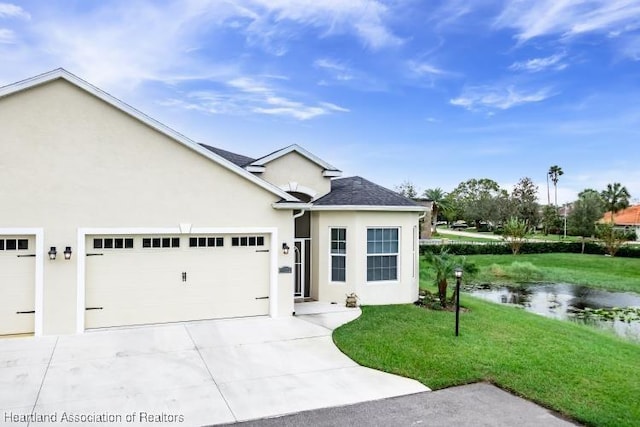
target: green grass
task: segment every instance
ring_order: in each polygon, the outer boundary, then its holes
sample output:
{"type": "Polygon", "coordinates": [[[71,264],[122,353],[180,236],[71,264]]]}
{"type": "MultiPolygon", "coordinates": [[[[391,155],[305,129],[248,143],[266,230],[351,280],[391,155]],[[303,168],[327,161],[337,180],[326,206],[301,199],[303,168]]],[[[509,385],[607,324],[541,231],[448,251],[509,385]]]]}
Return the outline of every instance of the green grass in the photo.
{"type": "MultiPolygon", "coordinates": [[[[640,259],[631,258],[609,257],[598,255],[576,254],[553,254],[490,255],[475,255],[466,257],[475,263],[481,269],[477,281],[500,281],[499,277],[492,276],[490,272],[492,265],[507,267],[516,262],[529,262],[539,269],[542,274],[540,280],[548,282],[560,282],[578,284],[605,289],[640,292],[640,259]]],[[[421,268],[427,268],[424,263],[421,268]]]]}
{"type": "Polygon", "coordinates": [[[471,311],[461,313],[461,336],[454,337],[454,313],[428,310],[412,305],[374,306],[362,306],[363,314],[360,318],[337,329],[333,336],[338,347],[350,357],[362,365],[415,379],[433,389],[437,389],[480,381],[488,381],[588,425],[607,426],[640,426],[640,407],[637,403],[640,395],[640,345],[622,340],[609,334],[576,324],[541,317],[518,309],[485,302],[463,294],[461,303],[471,311]]]}

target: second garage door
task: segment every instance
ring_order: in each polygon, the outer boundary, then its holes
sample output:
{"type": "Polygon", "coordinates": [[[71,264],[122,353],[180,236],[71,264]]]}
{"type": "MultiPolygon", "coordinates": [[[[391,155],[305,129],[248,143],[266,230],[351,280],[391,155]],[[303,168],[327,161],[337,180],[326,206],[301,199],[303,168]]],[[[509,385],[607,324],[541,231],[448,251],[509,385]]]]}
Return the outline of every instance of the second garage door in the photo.
{"type": "Polygon", "coordinates": [[[92,328],[230,317],[265,315],[269,313],[269,272],[270,268],[269,235],[226,235],[187,236],[170,235],[156,236],[86,236],[86,301],[85,328],[92,328]]]}

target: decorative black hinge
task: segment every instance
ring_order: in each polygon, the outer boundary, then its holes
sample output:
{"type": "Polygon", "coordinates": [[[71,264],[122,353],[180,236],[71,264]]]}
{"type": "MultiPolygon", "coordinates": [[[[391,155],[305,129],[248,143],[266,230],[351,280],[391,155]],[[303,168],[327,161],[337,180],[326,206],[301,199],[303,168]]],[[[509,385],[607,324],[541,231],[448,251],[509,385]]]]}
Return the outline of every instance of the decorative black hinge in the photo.
{"type": "Polygon", "coordinates": [[[36,255],[34,254],[26,254],[22,255],[17,255],[17,257],[36,257],[36,255]]]}
{"type": "Polygon", "coordinates": [[[87,253],[86,255],[87,257],[92,256],[102,256],[105,254],[101,253],[87,253]]]}
{"type": "Polygon", "coordinates": [[[257,297],[254,299],[258,300],[269,299],[269,296],[266,296],[262,297],[257,297]]]}
{"type": "Polygon", "coordinates": [[[84,309],[88,311],[91,310],[101,310],[104,308],[102,307],[87,307],[84,309]]]}
{"type": "Polygon", "coordinates": [[[33,311],[17,311],[16,314],[31,314],[35,313],[35,310],[31,310],[33,311]]]}

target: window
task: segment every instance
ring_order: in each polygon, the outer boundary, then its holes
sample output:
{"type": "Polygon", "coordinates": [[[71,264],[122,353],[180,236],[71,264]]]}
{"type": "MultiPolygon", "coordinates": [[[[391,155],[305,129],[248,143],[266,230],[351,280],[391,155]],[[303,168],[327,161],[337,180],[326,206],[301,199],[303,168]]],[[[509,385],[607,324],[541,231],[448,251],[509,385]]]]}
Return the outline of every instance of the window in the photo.
{"type": "Polygon", "coordinates": [[[28,250],[28,239],[5,239],[7,240],[0,239],[0,250],[28,250]]]}
{"type": "Polygon", "coordinates": [[[264,236],[242,236],[240,237],[232,237],[232,246],[236,247],[237,246],[264,246],[264,236]]]}
{"type": "Polygon", "coordinates": [[[147,237],[142,239],[142,248],[180,248],[180,237],[147,237]]]}
{"type": "Polygon", "coordinates": [[[93,249],[132,249],[134,245],[133,238],[93,238],[93,249]]]}
{"type": "Polygon", "coordinates": [[[331,281],[336,282],[346,282],[346,228],[331,228],[331,281]]]}
{"type": "Polygon", "coordinates": [[[367,230],[367,282],[397,280],[398,260],[398,252],[399,248],[398,239],[398,228],[371,228],[367,230]]]}
{"type": "Polygon", "coordinates": [[[189,240],[189,247],[220,247],[224,246],[224,237],[190,237],[189,240]]]}

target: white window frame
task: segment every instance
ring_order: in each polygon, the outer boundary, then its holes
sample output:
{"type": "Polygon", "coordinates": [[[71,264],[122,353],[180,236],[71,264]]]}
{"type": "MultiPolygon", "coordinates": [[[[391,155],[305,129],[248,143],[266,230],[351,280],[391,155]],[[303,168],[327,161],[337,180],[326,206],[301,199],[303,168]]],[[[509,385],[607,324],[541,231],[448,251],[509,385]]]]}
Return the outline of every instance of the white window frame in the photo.
{"type": "Polygon", "coordinates": [[[347,275],[348,271],[347,266],[347,227],[341,226],[331,226],[329,229],[329,279],[330,283],[343,284],[347,282],[347,275]],[[344,230],[345,234],[345,253],[334,253],[332,249],[332,243],[334,242],[332,234],[332,230],[344,230]],[[344,265],[345,275],[344,280],[334,280],[333,275],[333,257],[335,256],[344,258],[344,265]]]}
{"type": "Polygon", "coordinates": [[[365,243],[366,244],[365,251],[366,254],[365,271],[366,284],[379,284],[400,283],[400,256],[402,228],[399,226],[371,226],[366,228],[365,243]],[[374,253],[370,254],[368,251],[369,242],[368,238],[369,230],[378,230],[378,229],[382,230],[389,229],[393,229],[397,230],[397,252],[379,253],[374,253]],[[370,257],[382,257],[385,256],[396,256],[396,264],[395,268],[396,272],[396,279],[380,280],[369,280],[368,273],[368,261],[370,257]]]}

